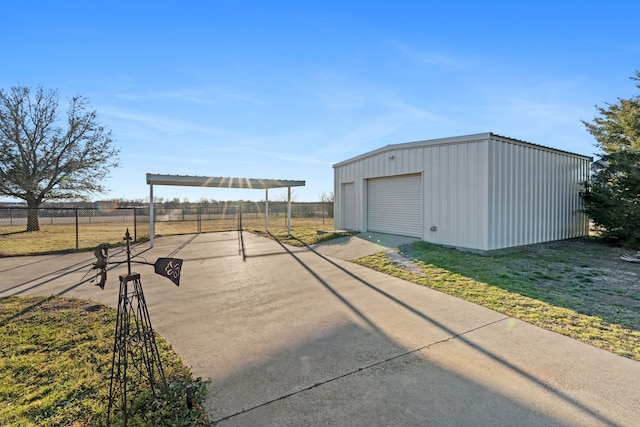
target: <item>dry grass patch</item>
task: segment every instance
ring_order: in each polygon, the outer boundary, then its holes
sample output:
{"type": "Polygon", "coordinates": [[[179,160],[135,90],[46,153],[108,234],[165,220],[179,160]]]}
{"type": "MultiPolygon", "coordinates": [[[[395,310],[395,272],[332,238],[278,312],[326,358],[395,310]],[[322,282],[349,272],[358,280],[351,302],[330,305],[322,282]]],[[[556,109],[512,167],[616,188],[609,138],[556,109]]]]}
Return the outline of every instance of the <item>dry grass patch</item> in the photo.
{"type": "MultiPolygon", "coordinates": [[[[76,250],[76,244],[79,250],[85,250],[94,249],[99,243],[107,243],[112,246],[123,244],[124,233],[128,227],[133,238],[134,234],[133,225],[118,223],[105,223],[101,224],[83,224],[79,227],[78,240],[76,243],[76,228],[74,224],[65,224],[41,225],[40,230],[35,232],[26,232],[23,227],[0,227],[0,256],[29,255],[55,252],[76,250]]],[[[143,231],[139,226],[136,232],[138,241],[147,240],[149,235],[148,225],[143,231]]]]}
{"type": "MultiPolygon", "coordinates": [[[[105,426],[110,382],[110,375],[116,312],[106,306],[87,301],[57,297],[10,297],[0,299],[0,420],[0,426],[105,426]]],[[[165,341],[157,337],[165,373],[173,395],[164,399],[155,398],[143,388],[132,403],[136,410],[130,416],[130,425],[166,425],[185,426],[209,425],[202,404],[205,392],[204,384],[198,379],[194,379],[165,341]],[[191,387],[195,393],[193,410],[188,410],[185,396],[186,387],[191,387]]]]}
{"type": "Polygon", "coordinates": [[[318,224],[314,222],[313,224],[293,225],[291,228],[291,236],[286,226],[281,226],[269,227],[269,233],[262,228],[245,228],[244,230],[255,234],[275,239],[282,243],[292,246],[301,247],[307,245],[311,245],[322,242],[355,234],[355,232],[330,231],[322,234],[318,234],[319,229],[331,230],[333,227],[333,220],[327,221],[322,227],[318,228],[318,224]]]}
{"type": "MultiPolygon", "coordinates": [[[[25,226],[0,226],[0,256],[31,255],[55,252],[95,249],[98,244],[105,243],[114,246],[123,244],[123,236],[128,227],[133,239],[135,233],[138,242],[149,240],[149,223],[139,221],[135,229],[133,222],[110,222],[80,223],[78,227],[78,242],[76,242],[76,224],[49,224],[41,220],[40,231],[34,232],[24,232],[25,226]]],[[[208,219],[204,215],[201,220],[167,221],[155,221],[155,236],[163,236],[239,230],[238,218],[231,216],[224,218],[208,219]]],[[[311,237],[319,229],[333,229],[333,218],[295,217],[291,219],[292,228],[303,241],[311,243],[318,239],[332,238],[327,236],[315,238],[311,237]]],[[[263,214],[248,214],[243,217],[243,229],[265,235],[265,218],[263,214]]],[[[280,237],[287,234],[287,217],[283,215],[271,215],[269,219],[269,230],[280,237]]],[[[99,221],[94,217],[92,221],[99,221]]]]}

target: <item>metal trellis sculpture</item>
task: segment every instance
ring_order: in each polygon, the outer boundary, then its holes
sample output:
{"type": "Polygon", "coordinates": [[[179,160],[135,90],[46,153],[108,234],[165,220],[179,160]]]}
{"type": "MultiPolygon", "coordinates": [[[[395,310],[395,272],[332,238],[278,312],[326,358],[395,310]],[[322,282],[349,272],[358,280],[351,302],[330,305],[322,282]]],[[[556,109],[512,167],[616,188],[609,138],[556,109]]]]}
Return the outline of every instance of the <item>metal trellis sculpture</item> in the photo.
{"type": "MultiPolygon", "coordinates": [[[[154,396],[158,396],[160,390],[166,387],[166,380],[143,292],[140,274],[131,270],[131,262],[153,265],[157,274],[167,277],[178,287],[183,260],[175,258],[160,258],[153,264],[143,261],[131,261],[130,236],[128,228],[125,235],[127,260],[127,273],[119,276],[120,286],[111,370],[110,389],[107,417],[107,424],[109,425],[112,413],[117,411],[116,402],[120,401],[123,425],[127,425],[130,406],[127,395],[128,391],[133,391],[129,385],[137,385],[144,381],[148,382],[154,396]],[[129,381],[137,381],[133,384],[129,381]]],[[[106,269],[108,264],[118,264],[109,262],[107,244],[100,244],[94,252],[97,259],[92,269],[98,269],[96,285],[103,289],[107,279],[106,269]]]]}

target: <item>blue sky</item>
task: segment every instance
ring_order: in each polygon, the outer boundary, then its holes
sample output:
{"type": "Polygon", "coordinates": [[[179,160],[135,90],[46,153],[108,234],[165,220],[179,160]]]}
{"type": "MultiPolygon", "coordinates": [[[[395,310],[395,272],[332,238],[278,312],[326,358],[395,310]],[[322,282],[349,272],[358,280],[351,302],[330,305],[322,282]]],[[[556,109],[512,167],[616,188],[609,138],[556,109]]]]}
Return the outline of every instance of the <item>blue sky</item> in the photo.
{"type": "MultiPolygon", "coordinates": [[[[438,2],[424,1],[116,1],[0,1],[2,53],[0,88],[18,85],[59,89],[63,103],[77,93],[87,96],[120,147],[121,166],[104,180],[110,192],[94,199],[148,198],[147,173],[306,180],[307,185],[293,191],[298,201],[317,201],[320,193],[333,191],[333,164],[388,144],[488,132],[591,156],[597,151],[581,120],[593,120],[597,106],[637,94],[634,82],[629,79],[640,66],[639,2],[635,1],[438,2]]],[[[165,198],[262,200],[265,191],[161,187],[154,187],[155,196],[165,198]]],[[[271,190],[270,199],[280,192],[271,190]]]]}

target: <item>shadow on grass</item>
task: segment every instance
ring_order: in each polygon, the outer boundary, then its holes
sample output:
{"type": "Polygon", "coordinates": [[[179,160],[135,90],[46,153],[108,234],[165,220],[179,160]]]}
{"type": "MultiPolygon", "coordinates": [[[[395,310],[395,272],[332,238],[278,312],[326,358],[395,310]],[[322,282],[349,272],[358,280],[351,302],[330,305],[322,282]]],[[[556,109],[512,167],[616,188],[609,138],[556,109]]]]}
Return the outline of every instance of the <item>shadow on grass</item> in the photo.
{"type": "MultiPolygon", "coordinates": [[[[31,305],[27,306],[20,311],[6,318],[0,320],[0,327],[3,327],[12,321],[38,308],[44,304],[52,300],[55,296],[50,296],[40,300],[31,305]]],[[[4,297],[0,298],[0,302],[7,301],[11,298],[16,298],[11,296],[9,297],[4,297]]]]}
{"type": "Polygon", "coordinates": [[[0,236],[9,236],[13,235],[29,233],[30,231],[25,230],[21,230],[19,231],[15,231],[3,233],[0,233],[0,236]]]}
{"type": "Polygon", "coordinates": [[[292,246],[303,247],[315,244],[359,234],[357,231],[332,231],[320,233],[316,231],[308,232],[308,229],[303,227],[296,229],[295,226],[291,236],[287,230],[275,231],[275,232],[252,228],[246,228],[243,230],[251,233],[272,239],[292,246]],[[294,237],[293,232],[297,233],[294,237]]]}
{"type": "Polygon", "coordinates": [[[423,242],[403,246],[398,249],[404,257],[412,260],[426,270],[427,274],[434,271],[433,267],[451,273],[450,277],[444,277],[443,280],[452,280],[457,275],[559,307],[570,309],[582,314],[599,317],[609,323],[640,331],[640,268],[618,259],[623,250],[606,245],[591,239],[578,239],[537,246],[520,252],[499,256],[482,256],[423,242]]]}

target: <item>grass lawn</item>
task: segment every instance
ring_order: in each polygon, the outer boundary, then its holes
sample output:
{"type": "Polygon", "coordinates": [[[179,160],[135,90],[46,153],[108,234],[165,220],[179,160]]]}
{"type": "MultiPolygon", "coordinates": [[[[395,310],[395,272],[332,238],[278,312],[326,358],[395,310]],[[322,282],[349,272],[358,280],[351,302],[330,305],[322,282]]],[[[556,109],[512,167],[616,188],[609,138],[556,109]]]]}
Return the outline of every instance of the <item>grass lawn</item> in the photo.
{"type": "Polygon", "coordinates": [[[560,333],[629,358],[640,360],[640,265],[621,261],[618,256],[625,250],[608,246],[591,239],[582,239],[541,245],[524,251],[501,256],[481,256],[422,242],[401,247],[397,252],[382,252],[356,260],[357,263],[400,278],[453,295],[552,331],[560,333]]]}
{"type": "MultiPolygon", "coordinates": [[[[23,227],[0,227],[0,256],[27,255],[76,250],[76,229],[75,224],[41,224],[39,232],[26,232],[23,227]]],[[[101,243],[107,243],[113,246],[123,244],[123,238],[127,227],[133,239],[134,233],[133,224],[111,223],[102,223],[98,224],[80,224],[77,243],[79,251],[93,249],[101,243]]],[[[147,224],[146,228],[138,226],[137,233],[138,241],[148,240],[149,230],[147,224]]]]}
{"type": "MultiPolygon", "coordinates": [[[[0,299],[0,422],[2,426],[90,426],[105,425],[109,394],[111,365],[116,314],[115,310],[93,302],[57,297],[10,297],[0,299]]],[[[154,398],[149,389],[142,386],[137,394],[129,390],[128,396],[136,395],[133,404],[134,409],[129,419],[129,425],[165,425],[186,426],[208,425],[202,404],[205,394],[205,385],[198,379],[194,379],[165,341],[157,337],[169,390],[168,394],[154,398]],[[187,409],[186,388],[194,390],[193,409],[187,409]]],[[[116,421],[112,425],[122,425],[116,421]]]]}

